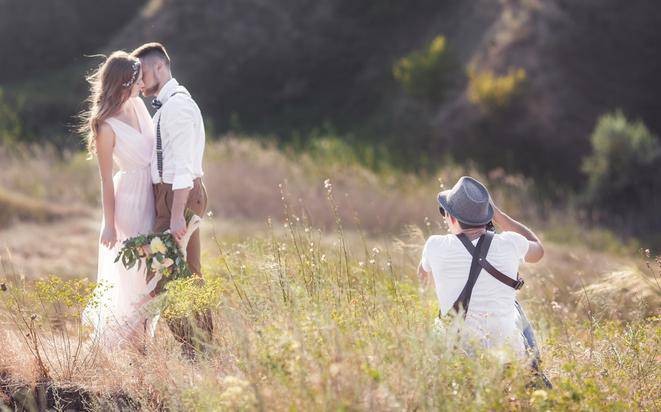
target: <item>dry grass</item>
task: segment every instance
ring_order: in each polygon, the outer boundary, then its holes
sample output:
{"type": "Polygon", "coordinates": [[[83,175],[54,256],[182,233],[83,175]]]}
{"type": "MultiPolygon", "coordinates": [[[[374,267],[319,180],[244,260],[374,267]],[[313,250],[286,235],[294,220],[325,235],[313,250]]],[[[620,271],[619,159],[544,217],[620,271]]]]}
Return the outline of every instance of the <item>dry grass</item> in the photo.
{"type": "MultiPolygon", "coordinates": [[[[110,357],[99,356],[93,366],[66,380],[51,369],[51,382],[57,387],[71,385],[96,400],[131,399],[135,410],[215,410],[219,409],[268,410],[459,410],[549,410],[623,410],[627,404],[646,411],[658,407],[658,364],[659,332],[658,317],[632,309],[626,318],[581,305],[581,292],[594,297],[597,291],[574,286],[571,274],[554,273],[552,279],[534,266],[526,266],[530,281],[521,297],[537,328],[548,372],[557,389],[537,392],[524,385],[530,380],[524,367],[504,367],[499,353],[488,353],[474,360],[452,350],[454,335],[437,336],[432,327],[436,304],[432,292],[420,292],[414,275],[422,231],[395,242],[326,234],[290,217],[287,225],[237,241],[219,238],[218,247],[206,252],[205,272],[216,297],[206,302],[196,301],[206,294],[187,293],[176,305],[183,308],[201,304],[212,306],[216,330],[205,356],[192,365],[180,356],[178,346],[162,323],[155,339],[148,344],[148,357],[129,350],[115,350],[110,357]],[[557,289],[570,291],[563,301],[555,301],[557,289]]],[[[5,333],[0,369],[10,373],[15,381],[35,382],[39,374],[20,365],[36,365],[22,341],[5,333]]],[[[50,345],[45,350],[67,352],[62,346],[50,345]]],[[[40,333],[45,337],[52,326],[45,323],[40,333]]],[[[639,304],[628,302],[624,308],[633,309],[639,304]]],[[[653,296],[648,288],[641,296],[653,296]]]]}
{"type": "MultiPolygon", "coordinates": [[[[64,329],[74,342],[77,338],[75,308],[66,311],[70,318],[53,317],[54,309],[27,298],[36,288],[30,275],[56,272],[74,284],[78,276],[94,272],[99,216],[59,220],[46,224],[23,222],[0,232],[3,244],[11,247],[15,269],[4,254],[2,277],[9,290],[0,294],[0,403],[15,406],[22,399],[36,407],[53,404],[59,396],[59,408],[103,410],[447,410],[659,410],[659,394],[659,291],[654,284],[661,276],[661,266],[646,267],[638,256],[608,253],[585,244],[547,242],[547,253],[542,264],[523,266],[527,284],[519,296],[534,323],[544,354],[544,365],[557,388],[551,391],[530,389],[527,369],[519,365],[504,367],[501,352],[470,359],[453,349],[454,335],[439,336],[432,327],[437,305],[431,291],[420,290],[414,275],[424,237],[444,230],[435,223],[433,200],[438,185],[434,180],[392,173],[376,174],[353,165],[340,165],[307,156],[286,155],[266,145],[229,139],[209,147],[206,179],[216,217],[206,220],[203,228],[206,289],[198,290],[184,284],[170,305],[180,311],[201,305],[211,307],[216,328],[204,356],[192,364],[180,356],[179,348],[162,321],[147,349],[148,357],[127,348],[95,356],[92,363],[72,374],[71,363],[56,360],[77,358],[61,334],[64,329]],[[20,336],[15,313],[39,319],[29,333],[39,337],[37,344],[20,336]],[[13,292],[26,297],[19,311],[6,303],[13,292]],[[368,234],[352,228],[356,213],[368,234]],[[38,362],[35,347],[46,361],[38,362]],[[264,217],[275,216],[269,227],[264,217]]],[[[487,179],[504,207],[515,215],[533,215],[532,208],[524,202],[528,181],[495,172],[487,179]]],[[[76,189],[61,195],[77,204],[86,204],[80,193],[92,192],[95,179],[87,176],[76,189]]],[[[29,177],[18,174],[9,189],[17,192],[49,174],[37,167],[29,177]]],[[[51,293],[55,307],[66,301],[66,292],[51,293]]],[[[453,180],[457,171],[442,175],[446,183],[453,180]]],[[[85,338],[81,354],[93,349],[85,338]]],[[[92,173],[93,163],[83,162],[80,166],[92,173]]]]}
{"type": "Polygon", "coordinates": [[[78,216],[85,216],[88,212],[88,210],[81,208],[63,206],[60,204],[53,204],[46,201],[40,201],[22,194],[7,192],[0,187],[0,229],[10,226],[15,220],[30,221],[42,223],[52,222],[58,220],[68,217],[78,216]]]}
{"type": "MultiPolygon", "coordinates": [[[[434,199],[442,184],[450,187],[463,173],[478,176],[490,186],[496,199],[515,215],[530,217],[535,215],[535,204],[527,198],[531,182],[516,176],[508,176],[497,170],[489,176],[481,176],[476,171],[453,166],[441,171],[438,176],[420,177],[392,170],[377,174],[355,163],[343,163],[323,155],[285,154],[267,142],[226,136],[221,141],[208,144],[205,161],[205,180],[210,196],[210,206],[218,218],[264,222],[268,216],[279,220],[283,217],[281,183],[289,194],[290,207],[301,217],[305,214],[317,227],[332,228],[335,223],[325,199],[324,181],[329,178],[333,180],[340,214],[348,226],[355,226],[358,216],[362,230],[375,234],[396,232],[409,224],[423,225],[426,217],[434,217],[438,215],[434,199]]],[[[98,210],[100,192],[95,160],[86,160],[84,153],[60,154],[48,148],[34,147],[24,148],[0,149],[0,161],[3,165],[3,172],[0,176],[0,188],[14,196],[24,196],[54,205],[84,205],[98,210]]]]}

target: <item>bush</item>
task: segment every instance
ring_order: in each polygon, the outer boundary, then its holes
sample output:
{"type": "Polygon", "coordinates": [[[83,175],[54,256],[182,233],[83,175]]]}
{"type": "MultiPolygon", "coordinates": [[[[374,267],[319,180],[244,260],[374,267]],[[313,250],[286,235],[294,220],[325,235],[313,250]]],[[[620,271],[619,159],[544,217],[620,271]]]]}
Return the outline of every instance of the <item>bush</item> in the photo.
{"type": "Polygon", "coordinates": [[[641,121],[629,122],[621,111],[600,117],[591,138],[593,152],[583,161],[583,170],[589,179],[584,199],[594,209],[613,214],[628,221],[630,217],[648,216],[654,216],[661,201],[661,175],[658,170],[661,166],[661,145],[657,137],[653,135],[641,121]]]}
{"type": "Polygon", "coordinates": [[[21,122],[17,110],[5,99],[3,90],[0,88],[0,143],[7,143],[16,141],[21,134],[21,122]]]}
{"type": "Polygon", "coordinates": [[[520,68],[516,69],[511,68],[505,76],[498,76],[491,71],[478,72],[473,68],[469,68],[468,73],[469,78],[468,95],[469,101],[486,111],[492,112],[508,108],[516,96],[519,95],[526,80],[526,74],[525,70],[520,68]]]}
{"type": "Polygon", "coordinates": [[[407,93],[413,96],[427,99],[436,102],[441,100],[448,85],[448,78],[453,66],[452,60],[448,50],[447,42],[444,36],[436,36],[426,48],[413,52],[407,56],[402,58],[394,65],[393,74],[396,80],[403,86],[407,93]]]}

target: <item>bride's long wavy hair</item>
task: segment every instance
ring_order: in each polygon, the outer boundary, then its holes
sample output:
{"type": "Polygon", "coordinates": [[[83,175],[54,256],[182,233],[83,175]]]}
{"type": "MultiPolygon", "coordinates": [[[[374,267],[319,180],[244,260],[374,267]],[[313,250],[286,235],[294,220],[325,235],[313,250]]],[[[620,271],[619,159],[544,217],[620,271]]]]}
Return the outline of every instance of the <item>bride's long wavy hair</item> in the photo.
{"type": "Polygon", "coordinates": [[[88,153],[92,156],[96,154],[96,139],[99,127],[105,120],[117,113],[130,96],[132,87],[137,80],[140,70],[140,60],[123,51],[115,51],[103,63],[86,78],[90,86],[90,97],[85,101],[89,104],[89,109],[80,114],[81,124],[78,132],[84,135],[88,153]]]}

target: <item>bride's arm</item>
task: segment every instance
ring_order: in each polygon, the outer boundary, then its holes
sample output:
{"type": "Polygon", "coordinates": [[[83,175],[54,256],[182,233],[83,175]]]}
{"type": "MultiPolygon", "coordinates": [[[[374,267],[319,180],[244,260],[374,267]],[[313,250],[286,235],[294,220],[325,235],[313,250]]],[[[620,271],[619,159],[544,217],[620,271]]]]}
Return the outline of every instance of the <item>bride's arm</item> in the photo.
{"type": "Polygon", "coordinates": [[[113,162],[112,154],[115,142],[115,136],[111,127],[106,123],[102,123],[99,127],[96,139],[96,146],[99,169],[101,177],[103,211],[104,215],[104,226],[101,233],[100,243],[111,249],[116,244],[116,234],[114,217],[115,213],[114,185],[112,176],[113,162]]]}

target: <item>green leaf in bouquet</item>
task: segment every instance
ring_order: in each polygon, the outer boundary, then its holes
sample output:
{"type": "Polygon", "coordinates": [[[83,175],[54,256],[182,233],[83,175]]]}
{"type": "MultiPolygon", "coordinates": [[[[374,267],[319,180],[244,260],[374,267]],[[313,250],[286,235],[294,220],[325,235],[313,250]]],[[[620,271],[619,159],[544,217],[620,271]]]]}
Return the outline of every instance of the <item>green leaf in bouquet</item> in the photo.
{"type": "Polygon", "coordinates": [[[133,268],[139,260],[137,257],[135,250],[136,249],[132,249],[130,252],[130,259],[131,261],[129,269],[133,268]]]}

